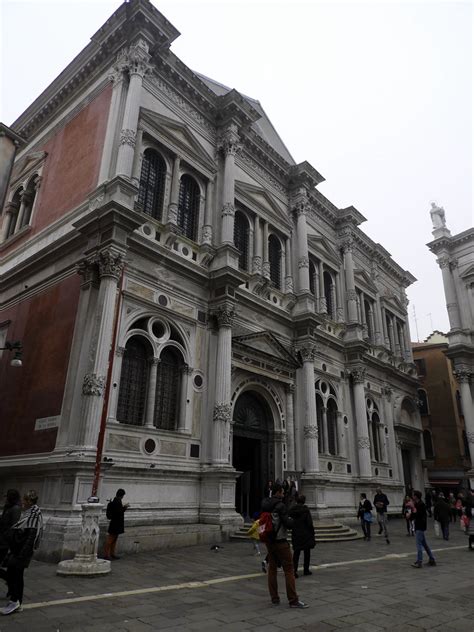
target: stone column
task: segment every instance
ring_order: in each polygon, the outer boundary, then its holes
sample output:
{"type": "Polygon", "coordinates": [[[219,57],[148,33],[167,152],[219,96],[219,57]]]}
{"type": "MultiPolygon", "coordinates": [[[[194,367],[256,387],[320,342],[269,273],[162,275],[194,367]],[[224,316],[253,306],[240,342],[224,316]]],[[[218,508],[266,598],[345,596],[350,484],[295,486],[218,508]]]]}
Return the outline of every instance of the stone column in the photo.
{"type": "Polygon", "coordinates": [[[296,233],[298,252],[298,288],[299,292],[310,292],[309,275],[309,263],[308,242],[306,217],[308,210],[308,203],[304,201],[297,203],[294,209],[297,219],[297,224],[296,233]]]}
{"type": "Polygon", "coordinates": [[[342,457],[346,457],[346,444],[344,434],[344,426],[343,415],[341,411],[337,411],[337,454],[342,457]]]}
{"type": "Polygon", "coordinates": [[[339,272],[336,277],[336,299],[337,303],[336,308],[336,318],[337,322],[344,322],[344,316],[343,299],[341,293],[341,277],[339,272]]]}
{"type": "Polygon", "coordinates": [[[157,373],[158,369],[158,365],[160,361],[158,358],[150,358],[150,367],[148,387],[147,398],[146,414],[145,421],[145,426],[149,428],[153,428],[154,426],[155,401],[156,395],[157,373]]]}
{"type": "Polygon", "coordinates": [[[390,348],[394,354],[396,351],[395,339],[394,332],[393,317],[389,314],[388,321],[388,332],[390,348]]]}
{"type": "Polygon", "coordinates": [[[81,445],[86,448],[96,449],[103,403],[103,397],[109,360],[109,351],[113,334],[113,325],[117,293],[117,284],[124,266],[124,253],[111,248],[99,252],[96,261],[99,267],[100,283],[96,308],[97,317],[90,347],[91,361],[91,371],[84,376],[82,388],[82,406],[81,410],[82,430],[81,445]]]}
{"type": "Polygon", "coordinates": [[[374,315],[373,306],[371,303],[369,306],[369,326],[370,340],[372,344],[376,344],[376,337],[375,322],[374,315]]]}
{"type": "Polygon", "coordinates": [[[106,130],[98,181],[98,185],[108,180],[112,170],[112,162],[113,150],[117,133],[118,121],[121,101],[124,88],[124,71],[125,69],[123,56],[119,56],[118,60],[108,78],[112,81],[113,87],[106,130]]]}
{"type": "Polygon", "coordinates": [[[234,241],[235,193],[235,156],[241,147],[238,132],[238,127],[234,124],[230,124],[224,132],[220,140],[219,148],[224,154],[223,206],[221,216],[221,244],[229,244],[233,245],[234,241]]]}
{"type": "Polygon", "coordinates": [[[255,216],[254,239],[254,253],[252,263],[252,274],[262,274],[262,235],[259,216],[255,216]]]}
{"type": "Polygon", "coordinates": [[[132,173],[132,180],[134,185],[138,188],[140,183],[141,169],[143,157],[142,145],[143,141],[143,130],[140,126],[137,132],[136,141],[136,145],[138,149],[135,153],[133,162],[132,173]]]}
{"type": "Polygon", "coordinates": [[[204,225],[202,231],[202,244],[212,245],[213,239],[212,211],[213,205],[213,199],[214,183],[209,180],[207,184],[206,191],[206,197],[205,212],[204,225]]]}
{"type": "Polygon", "coordinates": [[[344,265],[348,316],[348,322],[351,324],[358,322],[357,315],[357,297],[355,287],[354,270],[354,266],[352,254],[353,241],[351,237],[345,237],[342,243],[342,247],[344,255],[344,265]]]}
{"type": "Polygon", "coordinates": [[[304,442],[305,466],[306,474],[311,473],[317,473],[319,469],[318,436],[316,405],[314,382],[314,361],[316,353],[316,348],[313,343],[309,343],[299,349],[303,362],[304,415],[304,442]]]}
{"type": "Polygon", "coordinates": [[[296,440],[295,436],[294,419],[294,392],[295,388],[293,384],[286,386],[286,420],[287,442],[287,469],[290,471],[296,471],[295,446],[296,440]]]}
{"type": "Polygon", "coordinates": [[[2,243],[9,237],[13,234],[14,228],[13,224],[16,223],[16,220],[18,209],[15,205],[10,202],[6,207],[5,214],[2,226],[2,231],[0,241],[2,243]],[[9,227],[12,226],[12,228],[9,227]]]}
{"type": "Polygon", "coordinates": [[[333,320],[337,320],[337,310],[336,291],[336,287],[333,276],[332,278],[330,288],[330,299],[331,305],[329,310],[329,305],[328,308],[328,312],[330,312],[332,316],[333,320]]]}
{"type": "Polygon", "coordinates": [[[173,166],[171,187],[170,202],[168,208],[168,213],[167,220],[169,224],[177,225],[178,209],[179,200],[180,178],[180,156],[176,155],[174,159],[173,166]]]}
{"type": "Polygon", "coordinates": [[[319,313],[327,314],[328,309],[327,308],[327,303],[325,294],[324,279],[324,267],[323,262],[319,261],[318,269],[319,291],[319,313]]]}
{"type": "Polygon", "coordinates": [[[321,410],[322,414],[322,429],[323,435],[322,439],[323,452],[328,455],[329,451],[328,430],[327,408],[323,406],[321,410]]]}
{"type": "Polygon", "coordinates": [[[461,329],[461,323],[459,307],[456,290],[450,264],[450,257],[446,254],[442,254],[437,261],[442,271],[443,283],[449,320],[451,329],[461,329]]]}
{"type": "Polygon", "coordinates": [[[186,432],[188,428],[187,419],[187,411],[189,376],[192,372],[192,368],[185,364],[181,369],[181,383],[178,425],[178,430],[182,432],[186,432]]]}
{"type": "Polygon", "coordinates": [[[355,411],[356,418],[357,436],[359,463],[359,477],[372,477],[371,465],[370,450],[371,445],[369,436],[366,409],[365,394],[364,386],[366,374],[365,368],[361,367],[351,369],[351,373],[353,380],[353,387],[355,411]]]}
{"type": "Polygon", "coordinates": [[[32,197],[30,191],[22,191],[20,196],[21,202],[19,211],[16,220],[15,228],[14,229],[14,233],[18,232],[22,228],[23,224],[23,219],[25,214],[25,210],[29,203],[31,205],[32,197]]]}
{"type": "Polygon", "coordinates": [[[229,465],[229,458],[230,425],[231,419],[231,372],[232,350],[232,324],[234,315],[233,306],[228,303],[217,308],[215,313],[219,328],[218,333],[216,371],[215,403],[213,415],[213,463],[217,465],[229,465]]]}
{"type": "Polygon", "coordinates": [[[380,298],[378,294],[376,295],[375,314],[375,345],[382,345],[384,342],[384,330],[382,318],[382,309],[380,303],[380,298]]]}
{"type": "Polygon", "coordinates": [[[361,291],[358,295],[358,301],[359,311],[360,315],[359,320],[363,327],[363,332],[365,338],[368,334],[368,327],[365,310],[364,295],[361,291]]]}
{"type": "Polygon", "coordinates": [[[291,257],[291,239],[287,237],[286,241],[285,254],[285,266],[286,270],[285,285],[285,291],[288,293],[293,293],[294,289],[293,282],[292,270],[291,257]]]}
{"type": "Polygon", "coordinates": [[[263,259],[262,268],[263,276],[268,279],[270,278],[270,273],[269,250],[269,227],[267,221],[263,221],[263,259]]]}
{"type": "Polygon", "coordinates": [[[400,475],[396,441],[394,425],[394,420],[392,398],[393,391],[388,384],[384,384],[382,391],[385,422],[388,429],[388,460],[393,472],[393,478],[396,480],[400,480],[400,475]]]}
{"type": "Polygon", "coordinates": [[[125,105],[117,159],[116,174],[130,178],[132,174],[132,170],[140,105],[143,80],[146,73],[150,71],[148,46],[144,40],[138,40],[140,41],[130,47],[127,56],[124,60],[129,73],[129,85],[125,105]]]}
{"type": "Polygon", "coordinates": [[[464,419],[466,436],[469,448],[469,453],[471,461],[471,470],[474,470],[474,406],[470,383],[471,383],[473,375],[468,370],[459,368],[454,373],[460,387],[460,391],[462,408],[464,419]]]}

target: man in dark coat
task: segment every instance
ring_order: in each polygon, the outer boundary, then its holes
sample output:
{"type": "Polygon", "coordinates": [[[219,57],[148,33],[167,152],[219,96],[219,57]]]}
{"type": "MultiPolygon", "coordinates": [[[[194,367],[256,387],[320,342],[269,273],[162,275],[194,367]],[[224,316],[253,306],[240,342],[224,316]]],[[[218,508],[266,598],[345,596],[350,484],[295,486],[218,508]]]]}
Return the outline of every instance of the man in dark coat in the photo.
{"type": "Polygon", "coordinates": [[[444,540],[449,540],[449,531],[450,511],[450,507],[443,494],[441,491],[434,506],[434,520],[438,521],[440,524],[444,540]]]}
{"type": "Polygon", "coordinates": [[[118,536],[124,532],[124,514],[130,505],[127,503],[123,505],[122,500],[126,492],[122,489],[118,489],[115,498],[107,505],[107,517],[110,521],[108,529],[108,534],[105,545],[104,555],[104,559],[111,560],[109,559],[115,560],[120,559],[115,553],[118,536]]]}
{"type": "Polygon", "coordinates": [[[436,566],[436,561],[428,544],[425,537],[425,533],[427,526],[427,516],[426,507],[422,499],[421,491],[415,490],[412,496],[415,506],[414,511],[415,537],[417,552],[417,557],[416,562],[411,565],[415,568],[421,568],[423,560],[423,550],[425,550],[428,555],[429,560],[428,564],[431,566],[436,566]]]}
{"type": "Polygon", "coordinates": [[[387,522],[387,510],[389,503],[388,497],[384,494],[380,488],[377,488],[373,503],[376,509],[377,519],[379,526],[379,535],[384,534],[387,544],[391,544],[390,543],[388,535],[387,522]]]}
{"type": "Polygon", "coordinates": [[[17,523],[21,515],[21,500],[20,493],[15,489],[8,489],[6,496],[6,500],[0,520],[0,567],[7,554],[9,547],[7,539],[8,533],[15,523],[17,523]]]}
{"type": "Polygon", "coordinates": [[[293,554],[294,574],[296,578],[298,577],[297,568],[298,570],[299,558],[302,550],[304,554],[304,575],[311,575],[310,566],[310,551],[315,545],[315,535],[312,517],[309,509],[305,503],[306,499],[304,495],[300,495],[297,499],[295,504],[290,508],[289,516],[293,519],[292,536],[293,554]]]}

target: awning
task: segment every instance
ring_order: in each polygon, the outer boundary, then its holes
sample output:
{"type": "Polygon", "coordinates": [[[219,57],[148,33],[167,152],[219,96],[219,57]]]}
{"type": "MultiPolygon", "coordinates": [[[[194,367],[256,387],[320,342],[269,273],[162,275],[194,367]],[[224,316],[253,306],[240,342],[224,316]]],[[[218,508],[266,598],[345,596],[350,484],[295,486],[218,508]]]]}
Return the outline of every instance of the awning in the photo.
{"type": "Polygon", "coordinates": [[[455,486],[460,484],[460,479],[433,479],[429,478],[429,483],[434,486],[439,485],[444,486],[451,485],[455,486]]]}

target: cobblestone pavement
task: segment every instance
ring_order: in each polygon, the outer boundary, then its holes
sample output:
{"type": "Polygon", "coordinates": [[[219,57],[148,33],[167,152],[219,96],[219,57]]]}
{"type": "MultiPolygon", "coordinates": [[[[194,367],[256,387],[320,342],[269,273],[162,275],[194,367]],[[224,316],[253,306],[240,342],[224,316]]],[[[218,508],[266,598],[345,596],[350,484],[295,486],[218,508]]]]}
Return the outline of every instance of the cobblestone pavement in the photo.
{"type": "Polygon", "coordinates": [[[467,539],[456,523],[448,542],[435,538],[431,524],[426,536],[435,553],[439,565],[417,569],[409,567],[415,558],[415,538],[407,537],[401,519],[389,522],[391,544],[387,545],[382,537],[374,536],[371,542],[358,541],[318,545],[312,553],[312,575],[297,579],[297,588],[301,598],[311,606],[307,610],[288,609],[285,597],[283,573],[278,576],[282,604],[276,606],[270,605],[265,576],[260,569],[260,559],[253,555],[251,542],[226,542],[218,552],[211,551],[209,545],[125,556],[114,563],[111,575],[98,578],[63,578],[56,576],[56,565],[33,562],[25,574],[26,586],[23,612],[0,618],[0,632],[19,631],[30,632],[120,632],[187,631],[308,630],[313,631],[346,630],[368,632],[386,630],[404,632],[431,630],[474,632],[474,552],[468,551],[467,539]]]}

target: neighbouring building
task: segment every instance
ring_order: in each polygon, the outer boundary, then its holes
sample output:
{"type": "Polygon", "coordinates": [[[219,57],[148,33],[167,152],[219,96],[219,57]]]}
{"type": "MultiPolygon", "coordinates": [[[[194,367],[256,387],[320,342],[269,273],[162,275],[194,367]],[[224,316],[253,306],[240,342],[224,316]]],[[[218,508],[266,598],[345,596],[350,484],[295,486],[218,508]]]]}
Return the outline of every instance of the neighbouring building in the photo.
{"type": "Polygon", "coordinates": [[[472,467],[463,416],[459,386],[453,373],[452,363],[446,354],[448,347],[448,337],[444,334],[435,330],[423,343],[413,343],[413,354],[420,382],[418,393],[418,403],[422,420],[425,457],[429,484],[432,488],[450,492],[465,488],[469,489],[469,480],[466,476],[472,467]]]}
{"type": "Polygon", "coordinates": [[[450,329],[447,335],[448,341],[447,357],[452,361],[455,377],[458,382],[466,435],[471,465],[471,469],[468,473],[471,489],[474,489],[474,418],[474,254],[474,226],[453,236],[447,227],[444,209],[433,203],[430,213],[433,225],[433,240],[426,245],[437,257],[437,261],[441,269],[450,329]]]}
{"type": "Polygon", "coordinates": [[[353,207],[338,209],[317,188],[324,178],[307,162],[296,164],[258,102],[189,69],[169,49],[179,33],[148,0],[133,0],[122,5],[92,38],[90,43],[11,127],[28,141],[18,152],[3,213],[0,246],[1,280],[0,333],[5,341],[22,341],[23,367],[10,367],[7,351],[0,360],[1,486],[37,487],[48,522],[43,551],[52,559],[70,556],[77,547],[82,502],[90,495],[97,447],[105,419],[104,460],[99,496],[104,500],[124,486],[131,505],[123,547],[155,547],[223,538],[259,506],[266,479],[296,477],[316,517],[353,517],[359,493],[382,486],[398,509],[406,486],[423,487],[421,421],[417,404],[418,382],[412,356],[405,289],[416,279],[359,228],[365,217],[353,207]]]}

